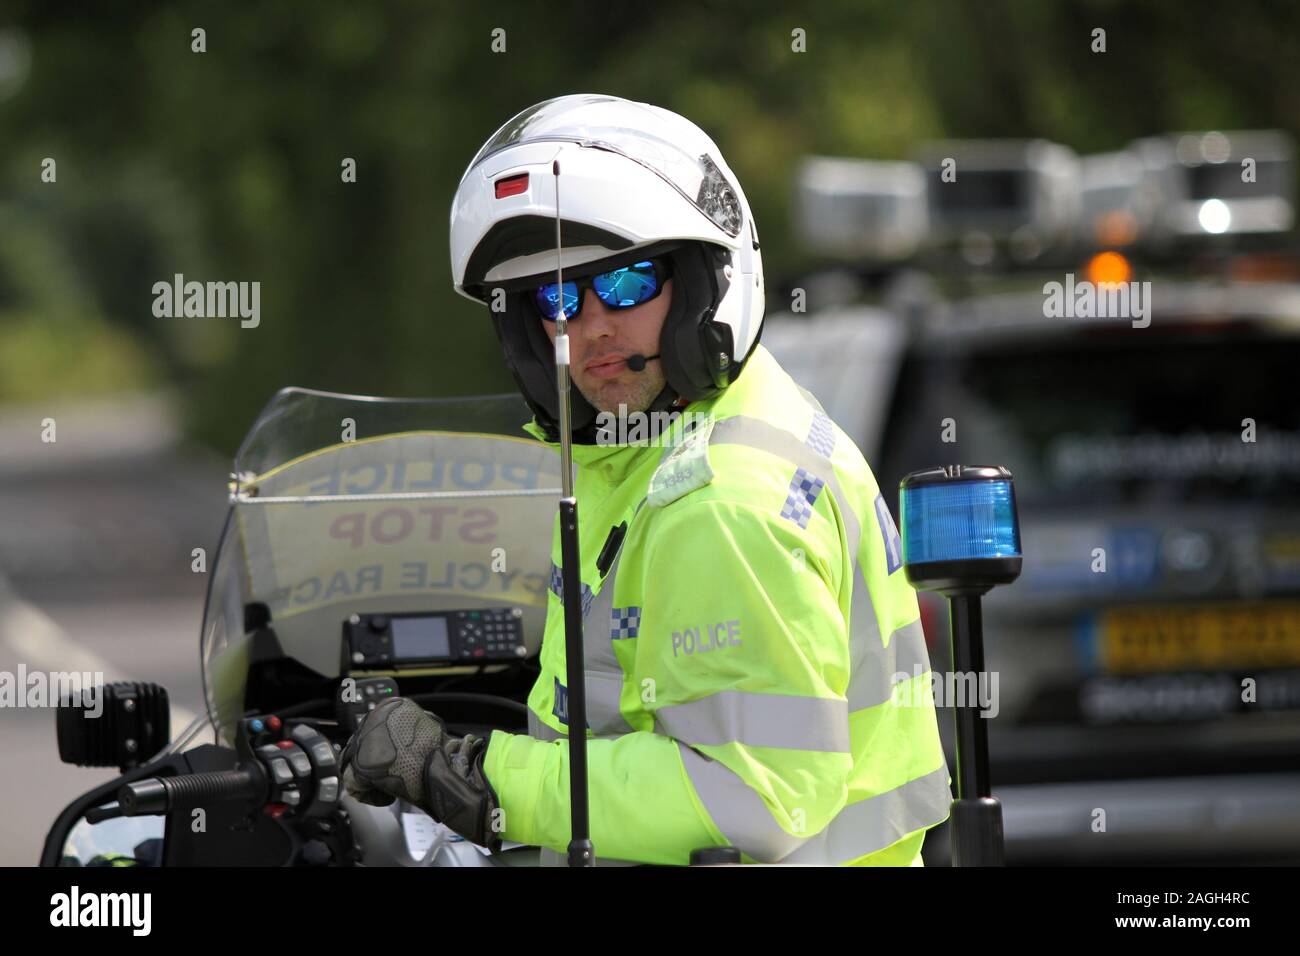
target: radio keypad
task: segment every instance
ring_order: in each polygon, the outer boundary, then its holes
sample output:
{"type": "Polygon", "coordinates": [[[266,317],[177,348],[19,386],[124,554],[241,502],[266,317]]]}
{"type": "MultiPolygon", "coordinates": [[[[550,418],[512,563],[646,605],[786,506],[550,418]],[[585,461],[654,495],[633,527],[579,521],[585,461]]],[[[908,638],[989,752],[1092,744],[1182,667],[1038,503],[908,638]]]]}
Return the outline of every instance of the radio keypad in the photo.
{"type": "Polygon", "coordinates": [[[524,647],[521,623],[522,611],[516,608],[502,608],[479,611],[457,612],[454,617],[460,639],[460,658],[470,660],[517,659],[520,655],[517,649],[524,647]]]}

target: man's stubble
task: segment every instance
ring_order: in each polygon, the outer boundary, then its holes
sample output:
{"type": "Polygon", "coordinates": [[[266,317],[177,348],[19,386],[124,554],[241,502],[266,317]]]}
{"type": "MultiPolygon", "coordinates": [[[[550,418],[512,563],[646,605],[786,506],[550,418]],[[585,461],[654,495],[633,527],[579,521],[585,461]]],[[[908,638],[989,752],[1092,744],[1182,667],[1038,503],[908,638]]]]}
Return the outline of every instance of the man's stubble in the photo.
{"type": "Polygon", "coordinates": [[[644,370],[638,373],[630,371],[624,374],[636,376],[626,388],[600,390],[611,394],[605,395],[598,393],[593,395],[575,382],[577,389],[597,411],[615,414],[646,411],[666,385],[666,379],[659,367],[659,359],[648,361],[644,370]],[[624,405],[623,409],[619,408],[620,403],[624,405]]]}

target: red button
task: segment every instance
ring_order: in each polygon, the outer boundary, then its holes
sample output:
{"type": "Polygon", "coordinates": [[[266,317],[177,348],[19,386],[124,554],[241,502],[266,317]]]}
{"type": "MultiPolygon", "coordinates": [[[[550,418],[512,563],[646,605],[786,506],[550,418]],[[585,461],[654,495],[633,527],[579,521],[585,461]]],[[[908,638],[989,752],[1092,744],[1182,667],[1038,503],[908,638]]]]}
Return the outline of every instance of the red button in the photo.
{"type": "Polygon", "coordinates": [[[277,716],[272,715],[268,718],[267,723],[269,728],[274,731],[280,730],[282,725],[281,719],[277,716]]]}
{"type": "Polygon", "coordinates": [[[291,749],[295,746],[293,742],[288,740],[283,740],[278,742],[277,742],[276,746],[280,749],[285,750],[291,749]]]}
{"type": "Polygon", "coordinates": [[[288,809],[287,805],[279,803],[269,804],[264,808],[266,814],[275,819],[279,819],[288,809]]]}
{"type": "Polygon", "coordinates": [[[475,648],[473,655],[475,657],[481,657],[485,655],[485,650],[482,648],[475,648]]]}

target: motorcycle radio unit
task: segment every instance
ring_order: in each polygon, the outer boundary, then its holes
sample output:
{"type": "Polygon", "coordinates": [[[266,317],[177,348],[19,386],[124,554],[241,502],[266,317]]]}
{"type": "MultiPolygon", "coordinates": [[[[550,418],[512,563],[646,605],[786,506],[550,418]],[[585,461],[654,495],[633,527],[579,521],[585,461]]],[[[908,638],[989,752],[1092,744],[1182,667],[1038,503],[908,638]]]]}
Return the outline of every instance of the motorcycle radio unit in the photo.
{"type": "Polygon", "coordinates": [[[523,609],[518,607],[387,614],[354,614],[344,621],[341,672],[423,670],[454,666],[502,663],[524,659],[527,653],[522,625],[523,609]]]}

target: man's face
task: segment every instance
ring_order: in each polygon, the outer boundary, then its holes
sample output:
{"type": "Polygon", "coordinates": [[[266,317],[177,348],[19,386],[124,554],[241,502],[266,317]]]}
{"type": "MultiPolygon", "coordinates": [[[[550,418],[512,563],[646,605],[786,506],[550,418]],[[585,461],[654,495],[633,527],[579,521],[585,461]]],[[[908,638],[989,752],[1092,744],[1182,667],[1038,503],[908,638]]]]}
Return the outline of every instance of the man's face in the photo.
{"type": "MultiPolygon", "coordinates": [[[[672,280],[667,280],[659,296],[638,306],[622,310],[609,310],[590,287],[584,290],[581,310],[567,325],[570,347],[570,376],[579,391],[597,411],[618,413],[620,403],[629,411],[645,411],[666,383],[659,358],[649,361],[641,372],[628,369],[626,359],[633,354],[656,355],[659,351],[660,334],[671,303],[672,280]]],[[[557,334],[557,323],[543,320],[539,317],[535,320],[541,322],[553,344],[557,334]]]]}

